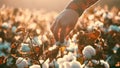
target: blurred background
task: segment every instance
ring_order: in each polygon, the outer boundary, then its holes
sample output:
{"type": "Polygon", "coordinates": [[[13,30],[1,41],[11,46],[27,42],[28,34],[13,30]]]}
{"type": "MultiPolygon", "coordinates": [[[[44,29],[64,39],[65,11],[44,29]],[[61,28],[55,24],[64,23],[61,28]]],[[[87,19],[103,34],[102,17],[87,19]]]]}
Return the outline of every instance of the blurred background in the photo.
{"type": "MultiPolygon", "coordinates": [[[[82,67],[78,65],[85,65],[85,68],[89,68],[89,66],[94,68],[98,68],[99,66],[97,65],[105,66],[109,66],[107,67],[100,67],[103,68],[120,68],[120,0],[101,0],[98,2],[78,19],[78,25],[75,26],[77,27],[73,29],[65,39],[63,46],[57,47],[55,39],[50,29],[51,26],[54,22],[56,18],[60,11],[62,11],[67,4],[70,0],[0,0],[0,66],[4,64],[4,63],[11,63],[8,61],[3,61],[7,59],[12,59],[8,57],[11,56],[18,58],[19,59],[14,59],[16,62],[11,62],[13,67],[15,65],[19,68],[40,68],[40,65],[46,66],[42,68],[59,68],[57,67],[62,68],[59,66],[69,66],[68,64],[75,66],[76,65],[77,65],[81,68],[82,67]],[[90,63],[87,59],[91,59],[90,63]],[[45,61],[45,63],[44,63],[40,61],[45,61]],[[37,65],[39,67],[33,67],[37,65]],[[100,62],[101,63],[96,63],[96,62],[100,62]],[[56,59],[58,60],[53,60],[56,59]],[[98,67],[93,67],[96,66],[98,67]],[[75,65],[74,64],[75,61],[75,65]]],[[[5,65],[5,66],[9,66],[4,68],[6,68],[10,67],[12,65],[10,64],[9,65],[5,65]]],[[[68,68],[77,68],[75,67],[65,67],[68,68]]]]}
{"type": "MultiPolygon", "coordinates": [[[[70,0],[0,0],[0,6],[2,6],[4,4],[8,6],[15,7],[19,7],[33,9],[46,9],[50,11],[52,10],[57,11],[61,11],[70,0]]],[[[115,6],[120,7],[120,3],[119,5],[120,1],[120,0],[102,0],[96,5],[99,5],[104,6],[102,5],[106,4],[110,7],[115,6]]]]}

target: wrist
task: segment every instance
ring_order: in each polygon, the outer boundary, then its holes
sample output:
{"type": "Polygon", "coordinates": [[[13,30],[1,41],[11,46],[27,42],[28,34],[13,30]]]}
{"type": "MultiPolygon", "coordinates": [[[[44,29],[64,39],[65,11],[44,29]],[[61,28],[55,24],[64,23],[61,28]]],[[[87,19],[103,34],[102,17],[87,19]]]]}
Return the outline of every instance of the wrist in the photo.
{"type": "Polygon", "coordinates": [[[84,10],[83,11],[77,3],[79,3],[79,0],[74,0],[70,2],[66,8],[67,9],[71,9],[75,11],[80,15],[78,16],[81,16],[84,10]]]}
{"type": "Polygon", "coordinates": [[[67,9],[72,9],[76,11],[79,15],[80,17],[84,11],[89,7],[98,1],[100,0],[72,0],[68,5],[66,8],[67,9]]]}

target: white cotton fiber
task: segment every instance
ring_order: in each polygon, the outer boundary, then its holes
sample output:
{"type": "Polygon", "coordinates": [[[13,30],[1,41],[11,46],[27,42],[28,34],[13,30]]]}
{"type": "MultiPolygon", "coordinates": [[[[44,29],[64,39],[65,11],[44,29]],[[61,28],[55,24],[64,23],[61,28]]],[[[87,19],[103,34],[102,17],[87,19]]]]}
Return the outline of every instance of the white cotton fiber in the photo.
{"type": "Polygon", "coordinates": [[[42,42],[39,38],[39,36],[34,36],[36,37],[33,37],[32,41],[36,44],[40,46],[42,43],[42,42]]]}
{"type": "Polygon", "coordinates": [[[43,62],[45,63],[41,65],[43,66],[41,67],[45,68],[49,68],[48,62],[46,62],[43,61],[45,60],[40,60],[39,59],[40,63],[44,63],[43,62]]]}
{"type": "Polygon", "coordinates": [[[62,58],[58,58],[57,61],[58,64],[62,64],[65,60],[62,58]]]}
{"type": "Polygon", "coordinates": [[[103,60],[100,60],[100,62],[103,66],[104,65],[105,68],[110,68],[109,64],[107,64],[109,63],[103,60]]]}
{"type": "Polygon", "coordinates": [[[29,44],[26,44],[22,43],[21,46],[20,50],[23,52],[29,52],[30,50],[29,44]]]}
{"type": "Polygon", "coordinates": [[[2,27],[7,29],[9,26],[10,25],[6,22],[5,21],[2,25],[2,27]]]}
{"type": "MultiPolygon", "coordinates": [[[[30,68],[41,68],[40,65],[35,65],[35,64],[29,67],[30,68]]],[[[44,65],[43,63],[42,68],[48,68],[50,67],[45,64],[44,65]]]]}
{"type": "Polygon", "coordinates": [[[6,42],[2,43],[0,43],[0,52],[3,48],[4,49],[9,53],[10,49],[10,43],[6,42]]]}
{"type": "Polygon", "coordinates": [[[89,59],[93,57],[91,56],[94,56],[96,54],[96,50],[91,46],[89,45],[85,47],[82,52],[86,59],[89,59]]]}
{"type": "Polygon", "coordinates": [[[72,61],[70,64],[70,68],[81,68],[81,66],[80,62],[76,61],[72,61]]]}
{"type": "Polygon", "coordinates": [[[63,65],[64,68],[70,68],[70,62],[64,62],[63,65]]]}
{"type": "Polygon", "coordinates": [[[71,55],[68,55],[68,61],[71,61],[76,60],[76,57],[71,55]]]}
{"type": "Polygon", "coordinates": [[[7,56],[2,52],[0,50],[0,57],[3,56],[7,56]]]}
{"type": "Polygon", "coordinates": [[[23,68],[28,67],[28,63],[26,59],[21,57],[20,57],[16,60],[16,64],[18,68],[23,68]]]}
{"type": "Polygon", "coordinates": [[[33,65],[28,68],[40,68],[40,65],[33,65]]]}
{"type": "Polygon", "coordinates": [[[68,55],[64,55],[63,58],[66,62],[68,58],[68,55]]]}

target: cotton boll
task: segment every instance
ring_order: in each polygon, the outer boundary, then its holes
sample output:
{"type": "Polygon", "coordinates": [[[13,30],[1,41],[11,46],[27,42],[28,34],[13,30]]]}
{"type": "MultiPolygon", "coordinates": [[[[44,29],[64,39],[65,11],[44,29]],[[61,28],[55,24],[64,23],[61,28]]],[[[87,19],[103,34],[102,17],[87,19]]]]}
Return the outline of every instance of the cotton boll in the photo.
{"type": "MultiPolygon", "coordinates": [[[[41,68],[40,65],[35,65],[35,64],[29,67],[30,68],[41,68]]],[[[45,62],[42,66],[42,68],[49,68],[48,64],[46,63],[45,62]]],[[[40,62],[43,62],[43,60],[40,60],[40,62]]]]}
{"type": "Polygon", "coordinates": [[[58,64],[62,64],[65,60],[63,58],[59,58],[57,61],[58,64]]]}
{"type": "Polygon", "coordinates": [[[39,36],[35,36],[35,38],[34,36],[32,40],[35,44],[40,45],[42,44],[42,42],[39,38],[39,36]]]}
{"type": "Polygon", "coordinates": [[[64,55],[63,58],[66,62],[68,58],[68,55],[64,55]]]}
{"type": "Polygon", "coordinates": [[[21,57],[20,57],[16,60],[16,64],[18,68],[23,68],[28,67],[28,63],[26,59],[21,57]]]}
{"type": "Polygon", "coordinates": [[[48,40],[47,36],[46,35],[42,35],[41,39],[43,42],[48,40]]]}
{"type": "Polygon", "coordinates": [[[99,64],[100,63],[96,60],[91,60],[91,62],[95,64],[99,64]]]}
{"type": "Polygon", "coordinates": [[[2,29],[3,28],[7,29],[9,26],[10,25],[6,22],[5,21],[2,25],[2,29]]]}
{"type": "Polygon", "coordinates": [[[64,65],[63,64],[59,64],[59,68],[64,68],[64,65]]]}
{"type": "Polygon", "coordinates": [[[76,45],[74,44],[76,43],[71,43],[69,47],[68,47],[65,49],[71,52],[73,52],[78,49],[76,45]]]}
{"type": "Polygon", "coordinates": [[[30,50],[29,44],[26,44],[22,43],[21,46],[20,50],[23,52],[29,52],[30,50]]]}
{"type": "Polygon", "coordinates": [[[76,57],[72,55],[68,55],[68,59],[66,60],[71,61],[76,60],[76,57]]]}
{"type": "Polygon", "coordinates": [[[10,43],[6,42],[3,43],[1,48],[6,50],[7,53],[11,52],[10,51],[10,43]]]}
{"type": "Polygon", "coordinates": [[[72,61],[70,64],[70,68],[81,68],[81,64],[77,61],[72,61]]]}
{"type": "Polygon", "coordinates": [[[11,30],[12,30],[13,33],[15,33],[17,29],[16,25],[15,27],[14,25],[11,30]]]}
{"type": "Polygon", "coordinates": [[[70,68],[70,62],[64,62],[63,64],[64,68],[70,68]]]}
{"type": "Polygon", "coordinates": [[[105,68],[110,68],[109,64],[105,61],[104,60],[100,60],[101,65],[104,65],[105,68]]]}
{"type": "Polygon", "coordinates": [[[91,56],[94,56],[96,54],[96,50],[91,46],[89,45],[85,47],[82,52],[86,59],[89,59],[93,57],[91,56]]]}
{"type": "Polygon", "coordinates": [[[115,31],[119,32],[120,30],[120,28],[118,26],[114,25],[110,25],[108,31],[114,30],[115,31]]]}
{"type": "Polygon", "coordinates": [[[0,50],[0,57],[3,56],[7,56],[2,52],[0,50]]]}
{"type": "Polygon", "coordinates": [[[43,63],[44,62],[44,64],[42,64],[42,67],[45,68],[49,68],[49,66],[47,62],[45,62],[43,61],[45,60],[39,60],[40,63],[43,63]]]}
{"type": "Polygon", "coordinates": [[[103,28],[103,24],[104,25],[102,22],[98,21],[96,21],[95,24],[95,26],[102,28],[103,28]]]}
{"type": "Polygon", "coordinates": [[[4,42],[3,47],[5,49],[9,49],[10,47],[10,43],[6,42],[4,42]]]}
{"type": "Polygon", "coordinates": [[[49,67],[48,63],[45,63],[41,66],[44,68],[49,68],[49,67]]]}
{"type": "Polygon", "coordinates": [[[58,46],[54,45],[51,47],[50,46],[48,50],[52,51],[54,49],[58,46]]]}
{"type": "Polygon", "coordinates": [[[33,65],[28,68],[40,68],[40,65],[33,65]]]}
{"type": "Polygon", "coordinates": [[[55,68],[59,68],[59,63],[58,65],[57,61],[54,61],[54,64],[55,68]]]}

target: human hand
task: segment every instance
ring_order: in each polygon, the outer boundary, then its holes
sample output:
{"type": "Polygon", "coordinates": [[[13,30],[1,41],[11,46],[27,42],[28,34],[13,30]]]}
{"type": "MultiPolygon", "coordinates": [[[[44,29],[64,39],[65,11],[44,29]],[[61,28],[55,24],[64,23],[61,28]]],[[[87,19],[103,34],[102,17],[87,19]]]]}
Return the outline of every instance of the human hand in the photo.
{"type": "Polygon", "coordinates": [[[79,18],[79,14],[75,11],[71,9],[64,9],[57,17],[54,23],[51,28],[51,32],[52,31],[54,36],[56,40],[56,43],[58,41],[62,43],[64,42],[64,39],[74,27],[77,22],[78,18],[79,18]]]}

